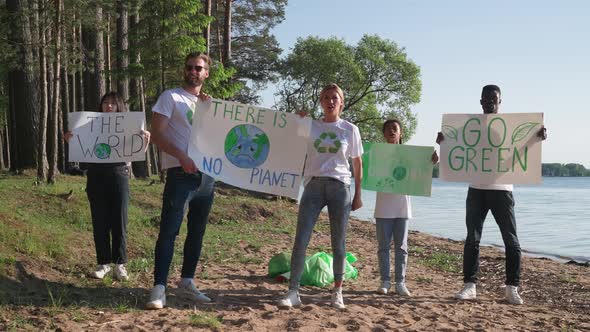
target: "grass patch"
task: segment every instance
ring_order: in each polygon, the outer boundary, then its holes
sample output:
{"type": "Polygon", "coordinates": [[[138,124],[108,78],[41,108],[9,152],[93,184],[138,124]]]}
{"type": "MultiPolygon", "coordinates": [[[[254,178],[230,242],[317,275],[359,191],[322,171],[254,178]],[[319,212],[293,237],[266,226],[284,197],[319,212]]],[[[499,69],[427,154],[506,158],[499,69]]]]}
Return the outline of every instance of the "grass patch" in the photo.
{"type": "Polygon", "coordinates": [[[577,280],[575,276],[562,276],[560,279],[561,282],[564,283],[573,283],[577,282],[577,280]]]}
{"type": "Polygon", "coordinates": [[[417,277],[416,280],[418,283],[432,283],[433,281],[433,279],[429,277],[417,277]]]}
{"type": "Polygon", "coordinates": [[[436,251],[426,257],[419,260],[423,265],[431,267],[446,272],[451,272],[456,273],[461,271],[462,260],[460,255],[452,254],[444,252],[436,251]]]}
{"type": "Polygon", "coordinates": [[[189,316],[189,322],[191,326],[199,328],[208,328],[218,330],[222,325],[222,318],[209,313],[190,313],[189,316]]]}

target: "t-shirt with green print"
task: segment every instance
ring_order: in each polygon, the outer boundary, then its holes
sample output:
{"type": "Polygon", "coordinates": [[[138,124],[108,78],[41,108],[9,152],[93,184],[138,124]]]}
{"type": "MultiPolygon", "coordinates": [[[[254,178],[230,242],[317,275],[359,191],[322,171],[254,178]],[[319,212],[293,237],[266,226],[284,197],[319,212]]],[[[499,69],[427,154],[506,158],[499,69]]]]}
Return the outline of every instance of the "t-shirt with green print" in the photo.
{"type": "Polygon", "coordinates": [[[351,184],[351,176],[349,158],[361,157],[363,152],[360,134],[358,127],[348,121],[341,119],[335,122],[325,122],[321,119],[312,121],[310,136],[307,151],[307,158],[304,172],[306,185],[313,176],[332,177],[346,184],[351,184]]]}
{"type": "MultiPolygon", "coordinates": [[[[199,102],[198,97],[189,93],[182,88],[176,88],[162,92],[152,110],[170,119],[168,125],[166,134],[170,138],[172,143],[180,150],[187,152],[191,133],[192,121],[196,107],[199,102]]],[[[181,166],[177,159],[161,150],[161,160],[163,169],[181,166]]]]}

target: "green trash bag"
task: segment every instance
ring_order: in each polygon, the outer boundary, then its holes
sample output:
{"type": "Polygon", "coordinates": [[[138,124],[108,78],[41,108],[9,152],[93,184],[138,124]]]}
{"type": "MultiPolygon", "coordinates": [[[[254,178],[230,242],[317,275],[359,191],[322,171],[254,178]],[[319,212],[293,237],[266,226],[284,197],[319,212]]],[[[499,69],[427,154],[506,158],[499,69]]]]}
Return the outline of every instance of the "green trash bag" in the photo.
{"type": "MultiPolygon", "coordinates": [[[[333,256],[324,252],[319,252],[306,258],[300,284],[313,286],[324,287],[331,285],[334,281],[333,268],[333,256]]],[[[351,253],[347,253],[345,264],[345,272],[344,279],[356,279],[358,276],[358,270],[350,264],[357,261],[357,258],[351,253]]]]}
{"type": "Polygon", "coordinates": [[[282,252],[277,254],[271,258],[268,264],[268,273],[269,277],[273,278],[286,272],[290,272],[290,254],[284,253],[286,252],[282,252]]]}

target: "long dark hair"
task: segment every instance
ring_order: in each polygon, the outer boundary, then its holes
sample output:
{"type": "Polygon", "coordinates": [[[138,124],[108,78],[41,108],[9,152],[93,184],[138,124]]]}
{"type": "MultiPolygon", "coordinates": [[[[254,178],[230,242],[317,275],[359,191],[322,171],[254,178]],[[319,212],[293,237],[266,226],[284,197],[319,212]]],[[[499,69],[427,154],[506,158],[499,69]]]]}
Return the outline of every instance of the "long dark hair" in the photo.
{"type": "Polygon", "coordinates": [[[401,123],[399,120],[395,119],[388,119],[383,123],[382,130],[383,135],[385,132],[385,130],[388,124],[393,123],[399,124],[398,125],[400,129],[400,133],[399,144],[403,144],[402,137],[403,132],[403,128],[401,123]]]}
{"type": "Polygon", "coordinates": [[[117,112],[126,112],[128,111],[123,100],[123,98],[116,92],[112,91],[107,93],[102,97],[98,106],[98,112],[102,112],[102,105],[104,101],[108,98],[112,98],[114,99],[117,106],[117,112]]]}

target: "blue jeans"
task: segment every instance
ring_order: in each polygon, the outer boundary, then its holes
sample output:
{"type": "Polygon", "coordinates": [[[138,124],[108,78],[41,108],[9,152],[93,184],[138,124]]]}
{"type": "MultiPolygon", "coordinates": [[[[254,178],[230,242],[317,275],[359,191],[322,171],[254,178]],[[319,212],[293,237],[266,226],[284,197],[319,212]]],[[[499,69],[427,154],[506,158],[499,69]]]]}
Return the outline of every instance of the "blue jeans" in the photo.
{"type": "Polygon", "coordinates": [[[186,278],[193,278],[200,255],[208,217],[213,202],[214,192],[214,180],[210,177],[199,172],[195,174],[186,174],[181,167],[168,169],[164,191],[159,234],[155,249],[154,285],[161,285],[166,286],[168,274],[174,251],[174,243],[181,225],[187,203],[189,211],[187,217],[187,235],[184,246],[184,253],[181,277],[186,278]]]}
{"type": "Polygon", "coordinates": [[[511,191],[491,190],[483,190],[469,187],[466,203],[466,216],[467,236],[465,242],[463,263],[464,283],[476,283],[479,270],[479,246],[482,234],[483,225],[488,211],[491,211],[499,227],[505,247],[506,261],[506,285],[519,286],[521,263],[521,250],[517,236],[516,221],[514,209],[515,202],[511,191]]]}
{"type": "Polygon", "coordinates": [[[327,205],[330,223],[331,240],[333,255],[333,269],[335,281],[342,281],[345,269],[346,249],[346,231],[351,208],[351,198],[349,186],[333,178],[321,177],[314,177],[305,187],[300,203],[299,208],[296,235],[291,260],[291,272],[290,289],[294,290],[298,289],[304,266],[306,250],[310,240],[312,232],[318,217],[322,209],[327,205]]]}
{"type": "Polygon", "coordinates": [[[381,282],[390,282],[390,252],[391,242],[393,238],[395,252],[395,283],[404,283],[406,271],[408,252],[408,247],[407,243],[408,235],[408,219],[404,218],[376,218],[376,231],[378,243],[378,261],[379,263],[381,282]]]}

